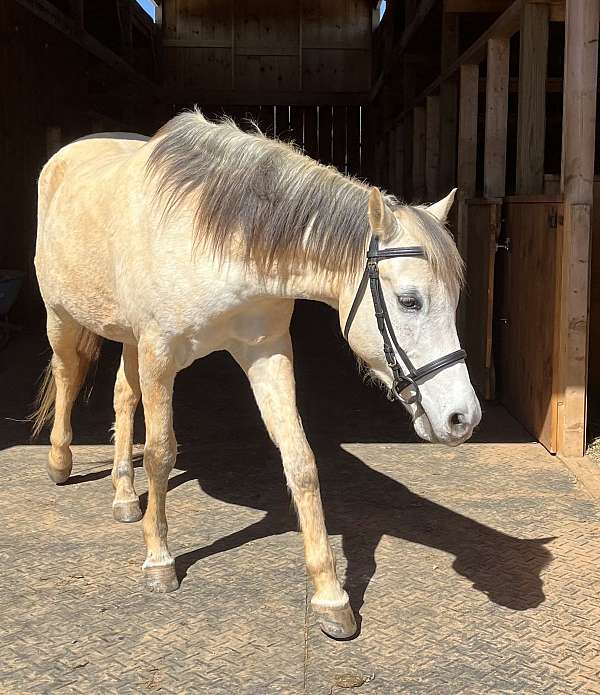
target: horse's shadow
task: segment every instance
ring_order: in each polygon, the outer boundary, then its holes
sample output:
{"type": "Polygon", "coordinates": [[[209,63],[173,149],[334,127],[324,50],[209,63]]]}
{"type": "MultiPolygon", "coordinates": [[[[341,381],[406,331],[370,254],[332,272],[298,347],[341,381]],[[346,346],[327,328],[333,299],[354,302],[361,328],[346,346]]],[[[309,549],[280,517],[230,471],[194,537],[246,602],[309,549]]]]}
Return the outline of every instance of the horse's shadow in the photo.
{"type": "MultiPolygon", "coordinates": [[[[347,563],[346,586],[353,608],[358,612],[363,604],[366,590],[377,569],[375,555],[381,537],[387,535],[443,551],[454,556],[453,569],[472,583],[473,588],[486,594],[492,602],[514,610],[524,610],[538,606],[545,600],[540,572],[553,558],[545,544],[553,539],[526,540],[505,534],[411,492],[406,486],[372,468],[339,446],[323,442],[314,447],[318,462],[327,527],[330,535],[340,535],[347,563]]],[[[260,539],[298,529],[290,504],[277,452],[269,452],[269,443],[263,445],[247,448],[238,447],[190,449],[179,454],[177,468],[180,472],[169,480],[169,490],[189,481],[197,481],[203,491],[213,497],[232,504],[266,511],[262,519],[207,546],[180,555],[175,559],[179,579],[184,581],[190,567],[202,559],[260,539]]]]}

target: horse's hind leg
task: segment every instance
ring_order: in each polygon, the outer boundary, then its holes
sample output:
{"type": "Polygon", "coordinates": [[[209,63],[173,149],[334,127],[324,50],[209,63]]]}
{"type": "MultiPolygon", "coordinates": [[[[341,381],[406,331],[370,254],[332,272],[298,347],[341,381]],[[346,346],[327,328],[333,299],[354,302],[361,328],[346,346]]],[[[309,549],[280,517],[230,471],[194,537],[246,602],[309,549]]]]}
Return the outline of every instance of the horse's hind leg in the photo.
{"type": "Polygon", "coordinates": [[[173,387],[176,370],[165,346],[156,350],[156,340],[140,342],[138,351],[140,383],[144,409],[146,428],[146,438],[144,454],[144,465],[148,479],[148,503],[143,522],[144,536],[147,548],[147,556],[142,568],[147,589],[159,592],[168,592],[177,588],[178,583],[173,560],[167,545],[167,535],[168,529],[165,506],[169,474],[174,465],[176,457],[176,442],[173,429],[172,414],[172,399],[173,387]]]}
{"type": "Polygon", "coordinates": [[[116,380],[114,394],[114,408],[115,412],[114,439],[115,443],[114,462],[112,473],[112,480],[115,491],[115,495],[113,503],[113,515],[116,520],[122,522],[134,522],[140,520],[142,516],[138,497],[134,488],[134,471],[132,457],[135,412],[141,395],[138,370],[137,346],[124,344],[121,361],[116,380]]]}
{"type": "Polygon", "coordinates": [[[72,468],[72,456],[70,445],[72,440],[71,417],[72,407],[80,389],[89,361],[84,353],[80,353],[78,349],[82,342],[82,337],[88,332],[70,318],[59,317],[48,308],[47,327],[48,338],[53,351],[51,367],[55,388],[54,418],[50,438],[51,445],[47,469],[50,477],[56,484],[63,483],[69,478],[72,468]]]}
{"type": "Polygon", "coordinates": [[[356,624],[347,593],[342,589],[336,574],[335,559],[328,540],[319,488],[318,474],[313,453],[306,439],[296,407],[292,351],[290,338],[288,334],[255,345],[241,345],[231,352],[247,374],[264,421],[271,438],[280,450],[287,482],[294,500],[304,538],[306,566],[315,588],[315,593],[311,601],[314,611],[318,614],[322,630],[328,635],[338,639],[352,637],[356,631],[356,624]]]}

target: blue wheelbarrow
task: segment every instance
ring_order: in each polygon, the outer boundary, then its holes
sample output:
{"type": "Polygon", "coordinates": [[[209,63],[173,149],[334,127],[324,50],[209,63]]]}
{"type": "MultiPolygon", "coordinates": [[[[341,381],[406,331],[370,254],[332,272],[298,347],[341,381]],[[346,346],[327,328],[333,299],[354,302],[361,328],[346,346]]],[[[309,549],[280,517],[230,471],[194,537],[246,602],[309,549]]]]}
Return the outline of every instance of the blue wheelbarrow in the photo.
{"type": "Polygon", "coordinates": [[[9,341],[11,333],[21,329],[17,325],[9,323],[8,318],[9,311],[15,302],[17,298],[23,282],[25,275],[24,271],[0,269],[0,349],[3,349],[9,341]]]}

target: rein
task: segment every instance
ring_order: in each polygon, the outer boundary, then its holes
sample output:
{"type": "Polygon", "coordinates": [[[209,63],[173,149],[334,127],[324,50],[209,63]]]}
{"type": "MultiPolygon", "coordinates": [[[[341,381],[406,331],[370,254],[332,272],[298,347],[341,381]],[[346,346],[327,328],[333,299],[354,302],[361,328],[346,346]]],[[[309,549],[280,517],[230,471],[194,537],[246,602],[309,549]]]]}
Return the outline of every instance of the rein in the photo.
{"type": "Polygon", "coordinates": [[[396,337],[386,304],[379,275],[378,261],[402,257],[412,257],[425,258],[424,248],[417,246],[380,249],[377,237],[372,236],[367,253],[367,263],[344,328],[344,338],[348,340],[349,331],[365,293],[368,282],[373,300],[374,310],[378,328],[382,336],[386,361],[393,374],[393,383],[391,389],[391,401],[395,397],[407,406],[421,400],[418,383],[427,377],[459,362],[466,358],[466,351],[460,349],[430,362],[417,369],[413,365],[405,351],[400,346],[396,337]],[[412,390],[407,398],[401,394],[408,388],[412,390]],[[406,370],[405,372],[396,355],[401,358],[406,370]]]}

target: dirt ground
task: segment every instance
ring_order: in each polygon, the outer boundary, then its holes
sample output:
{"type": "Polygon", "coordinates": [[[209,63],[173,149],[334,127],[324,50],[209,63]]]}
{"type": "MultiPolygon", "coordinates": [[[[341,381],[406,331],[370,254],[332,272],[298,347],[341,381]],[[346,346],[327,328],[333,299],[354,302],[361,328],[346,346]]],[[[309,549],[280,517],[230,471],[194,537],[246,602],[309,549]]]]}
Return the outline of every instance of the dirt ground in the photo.
{"type": "MultiPolygon", "coordinates": [[[[180,449],[168,496],[169,537],[182,587],[166,597],[145,593],[139,580],[144,551],[140,524],[118,525],[111,518],[111,389],[118,358],[117,346],[106,345],[88,404],[79,404],[74,415],[74,472],[67,486],[54,486],[46,476],[47,432],[35,445],[28,442],[27,414],[37,376],[48,357],[44,339],[26,330],[0,353],[0,463],[3,473],[0,596],[0,692],[12,693],[302,693],[336,695],[344,692],[394,694],[600,693],[600,604],[600,509],[562,464],[532,440],[502,408],[488,404],[481,427],[471,442],[453,450],[418,442],[401,411],[375,389],[362,383],[329,311],[301,305],[296,323],[296,364],[300,410],[318,461],[327,522],[338,564],[360,624],[360,635],[351,642],[334,642],[320,633],[309,607],[310,592],[303,565],[302,547],[277,454],[265,434],[243,374],[225,355],[213,355],[181,373],[176,384],[175,423],[180,449]]],[[[145,492],[146,481],[140,459],[136,472],[138,492],[145,492]]],[[[136,439],[143,442],[143,422],[140,412],[136,439]]]]}

